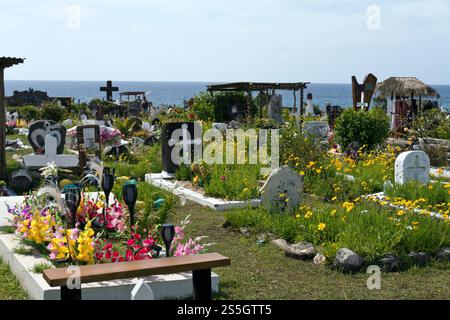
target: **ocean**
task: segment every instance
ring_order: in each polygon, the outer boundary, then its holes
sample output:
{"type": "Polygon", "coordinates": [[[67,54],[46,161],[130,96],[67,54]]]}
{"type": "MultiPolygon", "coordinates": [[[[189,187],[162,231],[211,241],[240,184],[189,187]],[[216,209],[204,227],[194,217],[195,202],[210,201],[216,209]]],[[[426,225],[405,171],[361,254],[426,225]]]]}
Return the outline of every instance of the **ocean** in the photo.
{"type": "MultiPolygon", "coordinates": [[[[214,83],[198,82],[133,82],[113,81],[113,86],[119,87],[119,92],[128,91],[143,91],[147,92],[147,96],[154,105],[182,105],[184,100],[187,100],[199,93],[206,90],[206,85],[214,83]]],[[[99,90],[100,86],[105,86],[105,81],[37,81],[15,80],[9,80],[5,81],[6,96],[12,95],[14,90],[24,91],[30,88],[37,90],[45,91],[51,96],[69,96],[74,97],[76,101],[86,102],[94,98],[105,98],[105,93],[99,90]]],[[[311,83],[305,91],[305,100],[307,93],[312,93],[313,97],[313,103],[320,105],[323,109],[327,103],[344,107],[349,107],[352,103],[351,84],[321,84],[311,83]]],[[[450,110],[450,85],[432,85],[439,92],[441,96],[439,100],[440,104],[450,110]]],[[[283,96],[283,106],[289,106],[293,104],[293,96],[292,92],[280,91],[283,96]]],[[[119,99],[119,95],[116,91],[113,96],[114,99],[119,99]]]]}

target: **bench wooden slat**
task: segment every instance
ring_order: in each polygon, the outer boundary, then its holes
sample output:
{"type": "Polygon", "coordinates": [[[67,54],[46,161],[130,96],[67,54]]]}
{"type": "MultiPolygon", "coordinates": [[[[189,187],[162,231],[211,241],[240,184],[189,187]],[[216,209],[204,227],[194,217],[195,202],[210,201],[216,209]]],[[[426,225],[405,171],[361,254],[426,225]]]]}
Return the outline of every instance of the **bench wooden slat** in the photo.
{"type": "MultiPolygon", "coordinates": [[[[230,258],[221,255],[217,253],[208,253],[194,256],[184,256],[178,257],[160,258],[149,260],[123,262],[80,266],[80,279],[81,283],[86,283],[125,279],[139,277],[145,277],[153,275],[169,274],[197,270],[212,269],[210,268],[229,266],[231,262],[230,258]]],[[[72,274],[67,272],[67,268],[55,268],[43,270],[43,277],[51,287],[66,286],[67,280],[72,274]]]]}

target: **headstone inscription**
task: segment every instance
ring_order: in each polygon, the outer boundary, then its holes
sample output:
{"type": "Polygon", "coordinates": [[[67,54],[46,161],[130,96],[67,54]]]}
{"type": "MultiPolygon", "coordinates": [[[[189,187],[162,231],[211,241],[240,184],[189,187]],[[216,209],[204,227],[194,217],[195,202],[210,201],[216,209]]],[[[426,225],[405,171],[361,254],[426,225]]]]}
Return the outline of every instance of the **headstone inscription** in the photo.
{"type": "Polygon", "coordinates": [[[290,211],[298,207],[302,197],[303,189],[303,181],[302,177],[288,166],[283,166],[273,171],[261,189],[261,203],[267,210],[281,212],[286,211],[290,211]]]}
{"type": "Polygon", "coordinates": [[[409,151],[400,154],[397,158],[395,162],[395,182],[398,184],[403,184],[409,181],[414,180],[426,184],[430,182],[430,160],[428,156],[425,152],[421,151],[409,151]]]}

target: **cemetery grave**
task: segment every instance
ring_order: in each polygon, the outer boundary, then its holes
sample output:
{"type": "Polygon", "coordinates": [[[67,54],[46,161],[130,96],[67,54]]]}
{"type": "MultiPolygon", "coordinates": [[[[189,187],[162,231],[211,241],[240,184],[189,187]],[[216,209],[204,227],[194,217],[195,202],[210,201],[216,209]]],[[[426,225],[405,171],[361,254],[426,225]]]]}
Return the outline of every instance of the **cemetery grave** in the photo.
{"type": "MultiPolygon", "coordinates": [[[[96,274],[83,285],[82,298],[89,299],[98,297],[127,299],[177,297],[192,295],[196,286],[193,282],[189,263],[179,262],[179,275],[161,276],[172,263],[162,262],[163,271],[158,269],[166,251],[161,226],[167,221],[180,221],[169,254],[181,256],[205,253],[209,243],[195,243],[199,225],[208,224],[210,229],[199,229],[212,238],[210,242],[219,242],[211,249],[231,257],[233,264],[230,268],[218,269],[228,280],[236,278],[235,254],[247,264],[253,264],[230,248],[239,247],[244,253],[253,250],[257,260],[269,252],[285,267],[300,266],[309,272],[309,277],[323,275],[325,271],[314,268],[318,265],[358,276],[368,265],[377,264],[385,272],[395,271],[406,277],[412,266],[448,269],[450,180],[447,170],[431,166],[426,152],[382,144],[378,149],[356,141],[347,148],[334,145],[333,123],[309,115],[298,119],[296,113],[283,113],[281,98],[274,94],[268,101],[267,112],[280,129],[280,167],[263,176],[260,164],[219,164],[202,162],[181,165],[173,162],[170,155],[179,141],[187,143],[191,160],[197,146],[203,143],[194,135],[195,125],[191,125],[198,116],[194,111],[174,109],[158,116],[158,121],[148,116],[123,118],[111,116],[91,118],[87,112],[73,115],[62,123],[45,120],[31,122],[19,129],[26,129],[28,142],[34,153],[22,149],[24,167],[12,166],[12,155],[8,155],[9,178],[1,190],[0,209],[3,226],[12,215],[16,234],[0,234],[0,252],[8,264],[22,267],[12,270],[31,299],[60,299],[61,270],[72,264],[86,265],[86,272],[96,274]],[[137,263],[130,275],[119,264],[123,261],[140,261],[146,257],[155,258],[150,265],[137,263]],[[14,185],[21,195],[43,182],[45,188],[31,190],[32,196],[27,200],[20,196],[11,197],[10,186],[14,185]],[[52,270],[42,273],[29,271],[40,263],[51,263],[52,270]],[[35,258],[13,252],[37,249],[47,253],[35,258]],[[173,137],[172,132],[187,125],[190,136],[173,137]],[[70,232],[76,232],[74,247],[62,238],[70,232]],[[43,233],[35,232],[29,227],[32,220],[38,223],[43,233]],[[36,217],[25,204],[42,211],[42,217],[36,217]],[[105,184],[113,174],[115,183],[108,191],[105,184]],[[186,218],[187,212],[192,213],[192,230],[186,218]],[[66,176],[60,168],[70,168],[74,173],[66,176]],[[94,240],[94,246],[83,247],[84,242],[94,240]],[[224,212],[219,215],[201,205],[224,212]],[[128,243],[139,244],[139,250],[134,250],[128,243]],[[137,231],[135,222],[146,227],[137,231]],[[11,211],[6,210],[5,203],[10,203],[11,211]],[[79,205],[72,204],[79,197],[79,205]],[[58,249],[54,242],[62,243],[58,249]]],[[[205,128],[212,127],[225,136],[227,129],[261,129],[256,123],[239,118],[226,122],[202,121],[205,128]]],[[[215,293],[219,291],[219,276],[212,273],[212,281],[205,280],[215,293]]],[[[233,289],[226,286],[220,289],[231,292],[242,290],[240,298],[253,296],[240,286],[233,289]]],[[[280,280],[280,275],[271,274],[261,285],[280,280]]],[[[339,112],[334,108],[329,115],[335,121],[339,112]]],[[[17,127],[8,137],[17,140],[17,127]]],[[[338,271],[330,277],[341,277],[338,271]]]]}

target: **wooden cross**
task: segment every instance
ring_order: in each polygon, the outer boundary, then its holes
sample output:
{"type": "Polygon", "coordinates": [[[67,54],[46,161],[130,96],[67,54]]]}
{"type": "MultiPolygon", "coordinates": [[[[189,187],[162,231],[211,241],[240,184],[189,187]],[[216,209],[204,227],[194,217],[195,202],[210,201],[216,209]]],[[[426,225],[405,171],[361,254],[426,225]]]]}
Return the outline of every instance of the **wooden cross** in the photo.
{"type": "Polygon", "coordinates": [[[113,87],[112,85],[112,81],[108,79],[106,87],[100,87],[100,91],[102,91],[106,92],[107,97],[107,101],[112,101],[113,93],[114,92],[119,91],[119,88],[117,87],[113,87]]]}

